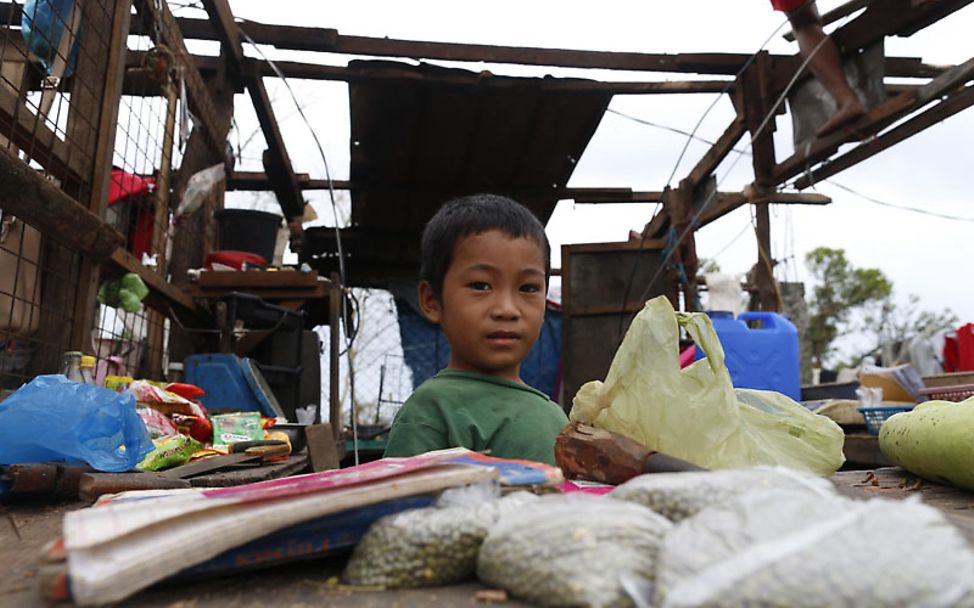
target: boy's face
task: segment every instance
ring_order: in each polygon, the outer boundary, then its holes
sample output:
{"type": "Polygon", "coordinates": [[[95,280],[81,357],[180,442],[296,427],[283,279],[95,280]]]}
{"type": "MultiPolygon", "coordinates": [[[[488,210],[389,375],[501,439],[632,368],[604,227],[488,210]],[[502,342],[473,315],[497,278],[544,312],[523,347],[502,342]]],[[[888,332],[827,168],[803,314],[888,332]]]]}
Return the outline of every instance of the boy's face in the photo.
{"type": "Polygon", "coordinates": [[[426,282],[420,283],[420,302],[424,312],[431,321],[439,324],[451,345],[450,368],[479,372],[519,382],[520,365],[539,335],[545,313],[545,258],[543,248],[532,239],[511,237],[499,231],[493,230],[464,238],[456,243],[451,263],[444,278],[441,298],[437,299],[430,285],[426,282]]]}

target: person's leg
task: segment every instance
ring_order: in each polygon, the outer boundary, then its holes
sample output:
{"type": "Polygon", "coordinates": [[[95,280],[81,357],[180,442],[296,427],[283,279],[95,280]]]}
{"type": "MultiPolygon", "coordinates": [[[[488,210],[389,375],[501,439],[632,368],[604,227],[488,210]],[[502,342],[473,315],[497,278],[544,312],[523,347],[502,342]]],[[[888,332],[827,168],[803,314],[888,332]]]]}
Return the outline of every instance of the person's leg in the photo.
{"type": "Polygon", "coordinates": [[[841,58],[835,43],[825,34],[815,2],[812,0],[787,14],[803,57],[814,54],[809,62],[809,67],[814,75],[831,95],[836,102],[837,110],[820,128],[816,134],[823,136],[852,121],[864,114],[865,108],[854,91],[849,85],[842,67],[841,58]]]}

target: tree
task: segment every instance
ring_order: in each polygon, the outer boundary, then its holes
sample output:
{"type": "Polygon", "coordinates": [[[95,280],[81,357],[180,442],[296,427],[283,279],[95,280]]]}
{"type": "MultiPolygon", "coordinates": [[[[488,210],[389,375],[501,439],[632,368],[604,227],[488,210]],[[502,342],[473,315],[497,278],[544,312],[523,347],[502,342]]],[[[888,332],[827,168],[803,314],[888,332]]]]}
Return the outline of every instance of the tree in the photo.
{"type": "Polygon", "coordinates": [[[854,365],[864,357],[879,352],[883,365],[893,365],[908,362],[908,351],[910,340],[919,335],[930,334],[943,329],[958,326],[959,318],[949,309],[937,312],[920,309],[920,297],[912,293],[904,304],[896,304],[892,297],[888,297],[868,307],[862,323],[864,332],[874,336],[873,346],[866,352],[860,353],[850,362],[854,365]]]}
{"type": "Polygon", "coordinates": [[[832,346],[841,329],[846,329],[852,313],[869,304],[881,302],[890,298],[893,290],[891,283],[880,269],[872,268],[856,268],[846,259],[845,250],[819,247],[806,254],[806,263],[817,284],[812,292],[812,299],[808,302],[809,322],[805,339],[809,344],[813,366],[821,367],[825,358],[832,354],[832,346]]]}

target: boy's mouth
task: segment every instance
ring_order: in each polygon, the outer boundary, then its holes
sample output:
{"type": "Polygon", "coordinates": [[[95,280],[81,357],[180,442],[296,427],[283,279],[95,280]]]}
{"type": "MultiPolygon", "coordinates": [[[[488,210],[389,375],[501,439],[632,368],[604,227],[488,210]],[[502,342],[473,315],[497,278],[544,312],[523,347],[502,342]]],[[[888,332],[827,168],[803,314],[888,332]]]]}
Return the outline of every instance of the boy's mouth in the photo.
{"type": "Polygon", "coordinates": [[[516,332],[506,331],[498,331],[487,334],[488,341],[499,344],[507,344],[519,340],[520,336],[516,332]]]}

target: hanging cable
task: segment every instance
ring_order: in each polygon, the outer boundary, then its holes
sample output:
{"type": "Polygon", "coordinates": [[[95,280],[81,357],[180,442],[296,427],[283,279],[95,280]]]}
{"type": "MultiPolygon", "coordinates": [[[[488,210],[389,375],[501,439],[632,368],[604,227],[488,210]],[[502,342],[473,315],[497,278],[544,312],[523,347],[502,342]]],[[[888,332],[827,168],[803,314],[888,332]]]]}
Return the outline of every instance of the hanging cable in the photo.
{"type": "MultiPolygon", "coordinates": [[[[786,20],[779,24],[761,45],[745,62],[735,75],[716,96],[701,116],[687,137],[675,164],[666,182],[667,187],[671,186],[672,180],[679,168],[691,142],[695,137],[697,131],[711,111],[752,63],[760,53],[788,21],[786,20]]],[[[621,308],[624,312],[629,298],[641,258],[640,254],[647,238],[645,226],[641,233],[637,252],[623,296],[621,308]]],[[[663,203],[658,203],[650,217],[650,222],[663,210],[663,203]]],[[[659,270],[650,282],[640,299],[644,299],[646,294],[658,277],[659,270]]],[[[622,328],[626,315],[620,315],[619,333],[622,334],[622,328]]],[[[660,267],[661,271],[672,254],[672,249],[667,255],[660,267]]],[[[684,235],[681,235],[677,242],[681,242],[684,235]]],[[[615,110],[618,115],[628,116],[615,110]]],[[[647,120],[645,124],[651,124],[647,120]]],[[[642,122],[638,119],[633,119],[642,122]]]]}
{"type": "MultiPolygon", "coordinates": [[[[261,57],[271,68],[284,85],[291,97],[301,118],[307,127],[314,141],[323,162],[331,206],[333,212],[335,237],[338,256],[339,274],[343,292],[348,289],[344,250],[341,237],[340,222],[335,194],[334,184],[331,176],[329,164],[323,147],[316,133],[297,98],[287,78],[275,63],[263,52],[255,41],[238,25],[239,32],[253,47],[261,57]]],[[[357,466],[360,461],[357,426],[353,375],[351,353],[353,335],[345,323],[346,358],[348,362],[350,374],[350,415],[352,430],[354,462],[357,466]]],[[[346,298],[342,297],[341,307],[342,319],[347,319],[346,298]]],[[[330,328],[330,331],[339,331],[339,328],[330,328]]]]}

